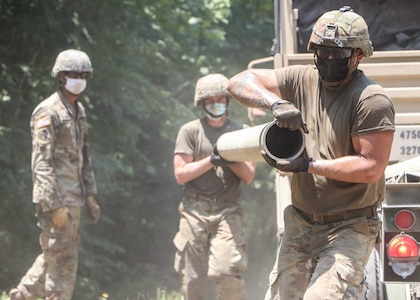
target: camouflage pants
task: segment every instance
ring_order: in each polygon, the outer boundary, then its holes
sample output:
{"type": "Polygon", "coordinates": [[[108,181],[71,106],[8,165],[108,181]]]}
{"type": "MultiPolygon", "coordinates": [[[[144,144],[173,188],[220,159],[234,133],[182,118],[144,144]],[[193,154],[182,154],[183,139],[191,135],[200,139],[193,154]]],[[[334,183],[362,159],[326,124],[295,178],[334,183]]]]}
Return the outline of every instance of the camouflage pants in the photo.
{"type": "Polygon", "coordinates": [[[319,300],[358,299],[364,278],[364,270],[379,233],[379,220],[372,218],[360,217],[344,221],[324,224],[315,224],[304,219],[293,206],[288,206],[284,212],[285,224],[285,231],[277,255],[276,262],[270,276],[270,287],[266,295],[266,300],[277,300],[281,299],[290,300],[319,300]]]}
{"type": "Polygon", "coordinates": [[[213,203],[201,200],[185,198],[178,208],[181,215],[179,230],[174,239],[174,243],[177,249],[174,266],[176,271],[181,275],[183,300],[200,300],[205,299],[204,293],[206,282],[209,278],[215,282],[217,299],[224,300],[245,300],[245,284],[241,274],[247,269],[247,261],[246,244],[241,235],[243,211],[237,202],[213,203]]]}
{"type": "Polygon", "coordinates": [[[67,227],[59,228],[53,225],[51,221],[50,212],[46,213],[38,212],[37,214],[39,223],[37,225],[41,227],[40,242],[42,253],[36,259],[32,266],[21,280],[17,287],[23,294],[27,300],[30,300],[44,297],[48,300],[71,300],[76,280],[79,241],[80,207],[69,207],[70,215],[70,220],[67,227]]]}

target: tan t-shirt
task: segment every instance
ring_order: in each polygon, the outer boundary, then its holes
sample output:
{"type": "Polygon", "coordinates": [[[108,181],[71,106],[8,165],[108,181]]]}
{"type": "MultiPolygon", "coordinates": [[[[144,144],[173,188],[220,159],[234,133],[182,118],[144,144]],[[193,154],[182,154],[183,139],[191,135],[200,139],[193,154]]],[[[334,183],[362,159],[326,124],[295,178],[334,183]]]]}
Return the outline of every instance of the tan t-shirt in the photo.
{"type": "MultiPolygon", "coordinates": [[[[190,155],[194,157],[195,162],[211,155],[214,146],[220,136],[224,133],[241,129],[247,126],[228,119],[226,123],[221,127],[216,127],[210,126],[203,118],[188,122],[180,128],[176,141],[174,153],[180,153],[190,155]]],[[[220,199],[236,201],[240,196],[240,188],[241,180],[232,171],[229,167],[222,167],[214,167],[199,177],[189,182],[185,183],[184,188],[186,191],[220,199]]]]}
{"type": "MultiPolygon", "coordinates": [[[[394,108],[390,99],[386,94],[383,88],[365,76],[361,70],[357,70],[353,79],[346,87],[338,91],[329,91],[322,87],[316,66],[293,66],[276,70],[278,84],[283,98],[293,103],[301,110],[303,118],[307,125],[309,132],[306,136],[305,156],[315,159],[326,160],[356,154],[352,144],[352,136],[361,135],[378,131],[394,130],[394,108]]],[[[295,173],[292,179],[292,203],[300,209],[309,213],[326,215],[369,206],[380,202],[384,199],[385,191],[385,182],[383,176],[377,183],[352,183],[339,181],[316,175],[304,173],[295,173]]]]}

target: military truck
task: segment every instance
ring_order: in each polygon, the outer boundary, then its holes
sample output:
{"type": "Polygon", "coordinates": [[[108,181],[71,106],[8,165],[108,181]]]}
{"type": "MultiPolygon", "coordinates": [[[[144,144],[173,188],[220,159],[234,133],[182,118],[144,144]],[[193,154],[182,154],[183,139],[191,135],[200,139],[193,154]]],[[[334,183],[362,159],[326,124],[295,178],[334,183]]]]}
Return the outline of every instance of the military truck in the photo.
{"type": "MultiPolygon", "coordinates": [[[[379,212],[382,222],[381,242],[372,254],[371,258],[366,268],[366,288],[360,298],[369,300],[420,299],[420,249],[420,54],[420,50],[399,50],[375,51],[372,57],[363,59],[359,67],[371,78],[383,86],[393,102],[396,110],[396,130],[388,167],[386,171],[386,198],[379,212]]],[[[275,68],[284,67],[297,64],[313,64],[313,53],[298,52],[298,37],[302,35],[297,25],[300,17],[305,19],[305,12],[293,7],[293,0],[274,0],[275,35],[272,56],[254,60],[249,63],[248,68],[266,67],[270,65],[275,68]]],[[[244,156],[243,147],[253,148],[251,157],[245,157],[259,161],[257,148],[267,147],[269,124],[248,130],[241,138],[236,139],[234,135],[224,139],[220,148],[231,148],[220,155],[229,155],[244,156]],[[236,145],[235,140],[240,140],[245,137],[249,140],[236,145]]],[[[277,220],[279,236],[283,229],[283,210],[290,202],[290,190],[288,175],[277,174],[276,182],[277,220]]],[[[317,19],[324,11],[338,9],[336,1],[325,1],[317,19]]],[[[263,114],[259,109],[250,109],[249,116],[253,121],[263,114]]],[[[359,5],[372,5],[370,1],[359,1],[359,5]]],[[[418,33],[420,31],[420,23],[416,21],[418,33]]],[[[296,141],[300,143],[305,142],[298,137],[296,141]]],[[[322,2],[312,1],[315,6],[322,2]]],[[[374,17],[370,22],[375,22],[374,17]]],[[[416,3],[410,1],[417,7],[416,3]]]]}

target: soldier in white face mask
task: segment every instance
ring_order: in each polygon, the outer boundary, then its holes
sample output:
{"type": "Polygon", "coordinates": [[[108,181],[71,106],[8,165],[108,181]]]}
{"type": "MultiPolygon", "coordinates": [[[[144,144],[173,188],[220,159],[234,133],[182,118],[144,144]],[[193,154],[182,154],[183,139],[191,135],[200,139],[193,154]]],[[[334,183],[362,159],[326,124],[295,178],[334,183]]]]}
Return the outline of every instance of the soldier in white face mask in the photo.
{"type": "Polygon", "coordinates": [[[21,280],[17,287],[11,290],[9,294],[11,300],[44,298],[48,300],[56,299],[65,300],[71,300],[75,285],[77,269],[81,207],[87,205],[90,218],[94,223],[99,219],[100,209],[94,198],[97,191],[90,158],[88,153],[86,116],[84,106],[76,100],[86,87],[86,80],[90,78],[93,71],[90,60],[86,53],[78,50],[70,49],[62,52],[58,55],[51,74],[59,81],[59,90],[40,103],[34,110],[31,118],[32,148],[33,200],[36,206],[36,215],[38,219],[38,225],[41,229],[40,242],[42,253],[36,259],[33,265],[21,280]]]}
{"type": "Polygon", "coordinates": [[[241,232],[243,211],[239,202],[241,187],[241,182],[248,184],[253,180],[255,169],[255,163],[249,162],[232,162],[224,160],[217,152],[214,146],[217,140],[223,133],[244,128],[243,124],[235,122],[228,118],[226,110],[229,102],[227,87],[228,78],[220,74],[210,74],[197,80],[194,102],[196,106],[202,106],[205,112],[205,117],[184,124],[179,131],[174,152],[174,165],[175,177],[178,183],[183,186],[185,195],[179,207],[180,217],[179,231],[174,238],[174,243],[177,249],[175,259],[175,270],[181,275],[182,285],[182,292],[184,299],[193,300],[206,299],[204,291],[207,278],[213,279],[216,286],[217,299],[224,300],[245,300],[245,288],[242,276],[247,267],[247,255],[245,242],[241,232]]]}

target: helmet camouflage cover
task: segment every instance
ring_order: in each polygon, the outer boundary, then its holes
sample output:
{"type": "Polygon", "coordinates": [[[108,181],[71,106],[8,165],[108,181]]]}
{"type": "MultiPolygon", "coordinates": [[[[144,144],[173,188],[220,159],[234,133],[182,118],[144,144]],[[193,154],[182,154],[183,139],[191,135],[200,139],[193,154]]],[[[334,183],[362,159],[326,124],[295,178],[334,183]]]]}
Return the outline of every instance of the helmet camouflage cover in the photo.
{"type": "Polygon", "coordinates": [[[194,102],[195,106],[200,105],[203,100],[209,97],[221,95],[228,95],[227,86],[228,80],[225,76],[221,74],[216,73],[214,74],[209,74],[197,80],[195,91],[194,102]]]}
{"type": "Polygon", "coordinates": [[[81,73],[86,72],[92,73],[93,71],[92,65],[90,60],[88,56],[85,52],[78,50],[73,49],[69,49],[63,51],[59,53],[54,64],[51,74],[54,78],[60,71],[73,71],[81,73]]]}
{"type": "Polygon", "coordinates": [[[373,53],[373,48],[369,36],[368,25],[362,17],[354,12],[348,5],[339,10],[335,10],[324,13],[317,21],[313,27],[311,36],[308,45],[308,50],[313,52],[316,45],[322,45],[331,47],[350,48],[358,48],[362,50],[364,57],[370,57],[373,53]]]}

